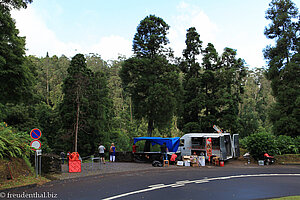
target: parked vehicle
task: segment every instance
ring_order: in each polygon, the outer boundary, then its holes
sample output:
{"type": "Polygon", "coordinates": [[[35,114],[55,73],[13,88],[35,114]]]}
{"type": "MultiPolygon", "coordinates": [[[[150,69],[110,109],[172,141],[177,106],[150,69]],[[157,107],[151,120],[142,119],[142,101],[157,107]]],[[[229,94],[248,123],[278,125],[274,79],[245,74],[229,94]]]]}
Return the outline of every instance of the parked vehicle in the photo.
{"type": "Polygon", "coordinates": [[[189,155],[205,155],[207,160],[208,159],[207,150],[207,144],[206,146],[207,139],[211,138],[211,142],[212,150],[211,152],[212,156],[216,156],[220,157],[221,160],[227,160],[232,158],[236,158],[240,156],[239,143],[239,135],[235,134],[231,137],[231,133],[190,133],[186,134],[180,138],[180,142],[178,150],[181,154],[182,156],[189,155]]]}
{"type": "MultiPolygon", "coordinates": [[[[134,144],[135,144],[140,141],[145,141],[144,150],[145,151],[139,152],[141,151],[136,152],[133,154],[133,158],[135,162],[151,162],[161,160],[163,160],[163,157],[161,151],[151,151],[151,146],[158,145],[162,145],[165,143],[168,150],[168,157],[169,157],[178,150],[180,138],[178,137],[171,138],[151,137],[138,137],[134,138],[134,144]]],[[[155,162],[154,165],[156,165],[155,162]]]]}
{"type": "Polygon", "coordinates": [[[264,163],[265,165],[269,165],[275,163],[275,159],[272,155],[271,157],[268,153],[265,153],[264,156],[264,163]]]}

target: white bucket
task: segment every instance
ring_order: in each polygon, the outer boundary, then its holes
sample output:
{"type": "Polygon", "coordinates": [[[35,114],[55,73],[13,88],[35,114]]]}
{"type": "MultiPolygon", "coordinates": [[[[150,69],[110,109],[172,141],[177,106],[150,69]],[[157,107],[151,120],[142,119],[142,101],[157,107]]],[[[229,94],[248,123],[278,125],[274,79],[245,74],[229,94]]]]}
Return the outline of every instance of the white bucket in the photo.
{"type": "Polygon", "coordinates": [[[201,166],[205,166],[205,156],[199,156],[199,165],[201,166]]]}
{"type": "Polygon", "coordinates": [[[258,165],[263,166],[264,164],[264,160],[258,160],[258,165]]]}

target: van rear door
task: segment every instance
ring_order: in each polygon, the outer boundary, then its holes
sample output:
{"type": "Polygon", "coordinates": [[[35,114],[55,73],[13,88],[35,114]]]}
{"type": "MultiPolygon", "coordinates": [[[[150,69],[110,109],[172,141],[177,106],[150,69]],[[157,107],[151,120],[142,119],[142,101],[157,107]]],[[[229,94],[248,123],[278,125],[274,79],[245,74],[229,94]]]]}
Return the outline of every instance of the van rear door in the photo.
{"type": "Polygon", "coordinates": [[[189,137],[182,137],[180,140],[180,144],[178,150],[179,151],[180,151],[182,156],[189,155],[191,155],[191,138],[189,137]]]}
{"type": "Polygon", "coordinates": [[[226,160],[227,158],[227,153],[225,145],[225,140],[224,136],[221,136],[220,139],[220,145],[221,155],[221,159],[226,160]]]}
{"type": "Polygon", "coordinates": [[[237,134],[233,134],[233,139],[234,153],[234,157],[237,158],[240,156],[239,140],[239,135],[237,134]]]}

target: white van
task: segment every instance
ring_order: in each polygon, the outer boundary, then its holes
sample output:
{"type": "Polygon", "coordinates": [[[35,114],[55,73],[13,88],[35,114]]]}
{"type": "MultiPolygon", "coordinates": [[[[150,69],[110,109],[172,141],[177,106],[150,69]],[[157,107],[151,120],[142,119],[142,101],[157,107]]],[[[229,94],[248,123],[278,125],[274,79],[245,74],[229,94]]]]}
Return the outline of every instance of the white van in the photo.
{"type": "Polygon", "coordinates": [[[189,155],[201,155],[201,154],[206,156],[206,160],[208,158],[206,150],[206,139],[211,138],[212,144],[212,155],[220,157],[222,160],[226,160],[240,156],[239,143],[239,134],[234,134],[232,138],[230,133],[189,133],[187,134],[186,134],[180,138],[180,145],[179,143],[178,153],[180,152],[182,156],[189,155]]]}

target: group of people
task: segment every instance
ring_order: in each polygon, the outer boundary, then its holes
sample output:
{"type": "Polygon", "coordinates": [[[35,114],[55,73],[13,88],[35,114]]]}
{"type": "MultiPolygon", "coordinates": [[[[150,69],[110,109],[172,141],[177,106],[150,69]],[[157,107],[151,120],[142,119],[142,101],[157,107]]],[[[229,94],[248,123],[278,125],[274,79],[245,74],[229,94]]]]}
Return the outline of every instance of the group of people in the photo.
{"type": "MultiPolygon", "coordinates": [[[[105,154],[104,154],[106,149],[103,145],[103,144],[100,143],[98,148],[99,152],[100,161],[105,164],[105,154]]],[[[109,150],[109,154],[110,162],[115,162],[116,147],[115,147],[114,143],[112,143],[109,150]]],[[[161,145],[161,151],[164,160],[168,160],[167,154],[168,148],[166,147],[166,143],[163,143],[163,145],[161,145]]],[[[64,163],[65,157],[65,153],[63,152],[61,152],[60,157],[61,155],[62,163],[63,165],[64,163]]],[[[133,151],[131,152],[135,153],[136,151],[136,147],[137,147],[134,143],[132,147],[133,151]]],[[[67,156],[69,156],[69,151],[67,156]]]]}
{"type": "MultiPolygon", "coordinates": [[[[109,150],[110,160],[110,162],[115,162],[115,158],[116,148],[114,144],[115,143],[112,143],[109,150]]],[[[105,164],[105,158],[104,153],[106,149],[101,143],[98,148],[99,152],[99,156],[101,161],[105,164]]]]}

